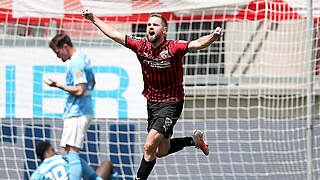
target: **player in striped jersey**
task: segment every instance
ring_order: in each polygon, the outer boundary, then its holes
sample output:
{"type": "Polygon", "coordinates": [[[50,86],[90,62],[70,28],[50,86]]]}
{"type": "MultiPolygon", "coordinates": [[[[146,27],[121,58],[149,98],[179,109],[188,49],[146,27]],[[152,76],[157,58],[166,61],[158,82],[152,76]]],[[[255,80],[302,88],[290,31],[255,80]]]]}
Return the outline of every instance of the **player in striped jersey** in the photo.
{"type": "Polygon", "coordinates": [[[168,28],[167,21],[161,14],[151,14],[149,17],[146,30],[147,38],[139,38],[125,35],[119,32],[108,24],[102,21],[88,10],[83,10],[83,16],[99,28],[105,35],[136,53],[138,59],[141,65],[144,83],[144,89],[142,93],[147,99],[148,117],[148,133],[144,147],[144,154],[137,175],[137,179],[143,180],[147,179],[153,168],[156,162],[156,157],[163,157],[181,150],[185,147],[190,146],[194,146],[201,149],[206,156],[210,153],[208,147],[203,140],[203,132],[199,130],[195,130],[192,137],[176,138],[171,138],[173,132],[173,128],[181,114],[184,102],[183,75],[183,67],[182,58],[188,52],[195,50],[199,50],[207,47],[224,34],[222,28],[218,27],[211,33],[198,39],[191,41],[175,41],[166,39],[166,35],[168,28]]]}
{"type": "Polygon", "coordinates": [[[104,161],[97,170],[97,173],[92,170],[87,163],[87,162],[80,158],[79,153],[70,151],[67,151],[65,155],[57,155],[54,149],[49,142],[39,142],[36,148],[36,153],[40,158],[42,162],[41,164],[32,175],[31,178],[33,180],[80,180],[82,176],[90,180],[117,180],[117,173],[113,169],[112,162],[104,161]]]}

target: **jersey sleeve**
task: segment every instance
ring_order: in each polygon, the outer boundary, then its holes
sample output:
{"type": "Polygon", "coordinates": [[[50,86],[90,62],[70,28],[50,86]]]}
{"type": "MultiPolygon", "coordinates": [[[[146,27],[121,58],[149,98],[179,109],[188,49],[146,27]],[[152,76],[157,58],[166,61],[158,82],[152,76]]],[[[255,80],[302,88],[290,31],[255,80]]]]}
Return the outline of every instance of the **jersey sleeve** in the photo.
{"type": "Polygon", "coordinates": [[[173,46],[174,53],[178,56],[182,57],[183,56],[188,52],[189,52],[188,47],[188,43],[189,45],[190,41],[186,41],[181,40],[177,41],[174,41],[173,46]]]}
{"type": "Polygon", "coordinates": [[[133,36],[130,36],[126,35],[125,40],[125,46],[135,52],[137,52],[139,50],[142,40],[142,38],[133,36]]]}
{"type": "Polygon", "coordinates": [[[80,63],[79,62],[71,64],[71,71],[73,79],[74,84],[76,85],[84,83],[86,84],[87,83],[87,79],[85,71],[85,63],[80,63]]]}

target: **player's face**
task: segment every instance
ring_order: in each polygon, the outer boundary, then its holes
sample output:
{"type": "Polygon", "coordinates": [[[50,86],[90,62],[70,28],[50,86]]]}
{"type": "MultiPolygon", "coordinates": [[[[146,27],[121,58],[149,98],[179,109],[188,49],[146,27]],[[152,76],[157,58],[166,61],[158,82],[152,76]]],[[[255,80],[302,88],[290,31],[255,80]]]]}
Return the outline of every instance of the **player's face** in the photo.
{"type": "Polygon", "coordinates": [[[69,55],[66,47],[61,48],[55,47],[51,49],[54,51],[58,58],[59,58],[64,62],[70,58],[70,57],[69,55]]]}
{"type": "Polygon", "coordinates": [[[150,17],[147,24],[147,38],[149,42],[154,43],[158,41],[161,37],[165,36],[165,33],[167,28],[162,25],[162,20],[160,18],[156,17],[150,17]]]}

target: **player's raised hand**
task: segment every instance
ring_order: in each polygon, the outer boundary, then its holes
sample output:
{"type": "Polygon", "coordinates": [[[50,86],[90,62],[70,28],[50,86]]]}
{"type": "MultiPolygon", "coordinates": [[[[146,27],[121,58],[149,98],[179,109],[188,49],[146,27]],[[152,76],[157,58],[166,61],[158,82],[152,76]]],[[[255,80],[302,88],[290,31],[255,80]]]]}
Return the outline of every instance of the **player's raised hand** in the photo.
{"type": "Polygon", "coordinates": [[[216,36],[221,37],[223,34],[223,29],[221,27],[217,27],[214,31],[213,34],[216,36]]]}
{"type": "Polygon", "coordinates": [[[86,9],[82,11],[82,16],[87,19],[91,21],[93,21],[94,17],[92,12],[88,9],[86,9]]]}
{"type": "Polygon", "coordinates": [[[58,85],[57,81],[50,79],[46,79],[48,80],[43,80],[45,84],[47,84],[49,86],[53,87],[57,87],[57,83],[58,85]]]}

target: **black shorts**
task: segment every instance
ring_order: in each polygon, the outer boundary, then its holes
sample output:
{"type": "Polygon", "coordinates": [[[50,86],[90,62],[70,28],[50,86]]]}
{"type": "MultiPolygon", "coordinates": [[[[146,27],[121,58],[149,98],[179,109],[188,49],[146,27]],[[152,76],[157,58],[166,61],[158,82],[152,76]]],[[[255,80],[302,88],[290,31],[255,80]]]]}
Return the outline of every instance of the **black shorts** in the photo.
{"type": "Polygon", "coordinates": [[[172,136],[173,132],[173,128],[181,114],[183,107],[184,101],[178,101],[162,102],[158,102],[148,101],[147,105],[148,115],[148,125],[147,129],[148,133],[151,129],[154,129],[165,136],[165,138],[168,138],[172,136]]]}

